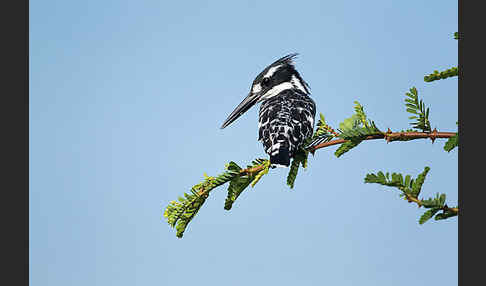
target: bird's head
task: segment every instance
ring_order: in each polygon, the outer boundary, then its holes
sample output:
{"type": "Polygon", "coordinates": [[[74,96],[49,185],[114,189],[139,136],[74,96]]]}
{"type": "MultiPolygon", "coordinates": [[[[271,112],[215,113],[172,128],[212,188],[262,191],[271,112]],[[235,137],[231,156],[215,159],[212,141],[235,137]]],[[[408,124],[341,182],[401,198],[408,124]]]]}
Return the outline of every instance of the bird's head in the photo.
{"type": "Polygon", "coordinates": [[[303,80],[298,72],[295,68],[292,59],[296,57],[296,53],[290,54],[279,59],[264,69],[255,79],[252,84],[249,94],[235,109],[227,118],[221,127],[222,129],[226,127],[234,121],[258,102],[265,100],[277,95],[284,90],[291,89],[296,89],[306,94],[310,94],[308,84],[303,80]]]}

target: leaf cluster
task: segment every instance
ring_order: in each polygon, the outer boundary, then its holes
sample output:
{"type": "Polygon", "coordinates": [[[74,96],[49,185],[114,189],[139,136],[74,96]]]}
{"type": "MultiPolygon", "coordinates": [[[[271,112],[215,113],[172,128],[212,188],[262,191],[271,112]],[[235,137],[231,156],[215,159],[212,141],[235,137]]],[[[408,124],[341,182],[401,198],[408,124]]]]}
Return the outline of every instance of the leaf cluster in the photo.
{"type": "Polygon", "coordinates": [[[448,152],[452,151],[454,148],[458,146],[458,134],[457,132],[454,136],[449,138],[447,142],[446,142],[444,146],[444,150],[448,152]]]}
{"type": "Polygon", "coordinates": [[[446,194],[440,194],[438,192],[434,198],[430,198],[426,200],[421,200],[421,205],[425,207],[430,209],[427,211],[420,217],[419,221],[420,225],[424,223],[435,215],[434,220],[441,220],[456,216],[459,214],[451,210],[445,203],[446,199],[446,194]],[[442,213],[437,213],[442,210],[442,213]]]}
{"type": "Polygon", "coordinates": [[[452,67],[452,68],[439,72],[440,71],[436,70],[432,73],[423,77],[425,82],[430,82],[451,77],[458,76],[458,68],[456,67],[452,67]]]}
{"type": "Polygon", "coordinates": [[[413,128],[420,129],[424,132],[430,132],[431,128],[429,118],[429,108],[426,108],[425,105],[421,99],[419,101],[417,89],[414,87],[412,87],[409,92],[406,93],[407,98],[405,100],[407,108],[406,111],[415,115],[408,118],[411,119],[416,119],[416,121],[411,123],[413,128]]]}
{"type": "Polygon", "coordinates": [[[316,125],[316,130],[312,136],[303,145],[305,150],[310,150],[314,147],[322,143],[330,141],[330,140],[336,136],[333,134],[333,130],[330,126],[326,124],[324,116],[321,112],[320,117],[316,125]]]}
{"type": "Polygon", "coordinates": [[[345,120],[339,124],[339,137],[348,141],[342,144],[335,152],[335,156],[339,157],[350,150],[358,145],[367,137],[373,135],[382,134],[383,132],[378,129],[374,122],[368,119],[364,111],[363,106],[359,102],[355,101],[355,114],[345,120]]]}
{"type": "Polygon", "coordinates": [[[453,212],[445,205],[446,195],[444,194],[437,194],[435,198],[430,198],[426,200],[422,200],[418,199],[424,182],[428,172],[430,171],[430,167],[425,167],[423,172],[421,173],[414,179],[409,175],[404,176],[399,173],[392,173],[390,178],[388,171],[385,175],[381,170],[376,174],[367,174],[364,180],[367,183],[375,183],[399,189],[402,193],[399,195],[408,201],[417,203],[420,207],[422,206],[429,209],[419,218],[419,223],[423,224],[441,210],[443,210],[443,213],[437,214],[435,220],[445,219],[457,215],[457,212],[453,212]]]}
{"type": "Polygon", "coordinates": [[[375,183],[380,184],[386,186],[395,187],[402,191],[402,196],[407,197],[417,198],[421,191],[422,186],[425,180],[425,178],[430,169],[429,167],[425,167],[423,172],[418,175],[416,179],[411,179],[413,178],[409,175],[404,176],[400,173],[392,173],[391,177],[388,171],[385,175],[381,170],[376,174],[371,173],[366,175],[365,179],[365,183],[375,183]]]}
{"type": "Polygon", "coordinates": [[[238,166],[235,162],[231,162],[226,165],[226,171],[216,177],[208,176],[204,173],[204,180],[192,187],[189,193],[184,193],[183,197],[179,197],[177,201],[170,202],[163,214],[169,225],[176,228],[176,236],[180,238],[182,237],[186,228],[189,223],[196,215],[208,197],[210,192],[217,187],[229,182],[228,193],[225,203],[224,209],[229,210],[235,201],[246,187],[251,184],[252,188],[260,179],[263,175],[267,173],[270,166],[269,161],[264,159],[256,159],[248,166],[248,170],[261,166],[262,168],[255,172],[247,172],[242,175],[242,168],[238,166]]]}
{"type": "MultiPolygon", "coordinates": [[[[245,175],[241,176],[237,176],[233,178],[230,182],[228,189],[228,193],[225,202],[224,209],[229,210],[232,208],[233,204],[243,191],[251,184],[251,187],[254,187],[259,180],[260,180],[262,176],[268,173],[270,165],[270,161],[263,159],[257,159],[253,161],[252,160],[252,164],[247,166],[247,169],[251,169],[263,165],[263,169],[255,173],[250,172],[245,175]]],[[[242,168],[235,163],[231,161],[227,168],[236,172],[241,173],[242,168]]]]}

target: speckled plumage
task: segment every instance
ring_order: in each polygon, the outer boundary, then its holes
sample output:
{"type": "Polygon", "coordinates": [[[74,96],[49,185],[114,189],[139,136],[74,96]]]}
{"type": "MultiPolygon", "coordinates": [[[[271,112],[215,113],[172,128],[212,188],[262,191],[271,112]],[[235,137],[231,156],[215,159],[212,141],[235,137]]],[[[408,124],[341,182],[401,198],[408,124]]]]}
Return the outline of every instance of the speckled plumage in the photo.
{"type": "Polygon", "coordinates": [[[259,136],[258,140],[262,142],[266,153],[270,155],[271,161],[283,165],[288,166],[297,149],[302,145],[306,138],[310,137],[313,133],[314,121],[316,110],[314,101],[306,94],[298,89],[293,88],[284,90],[275,96],[262,102],[259,114],[259,136]]]}

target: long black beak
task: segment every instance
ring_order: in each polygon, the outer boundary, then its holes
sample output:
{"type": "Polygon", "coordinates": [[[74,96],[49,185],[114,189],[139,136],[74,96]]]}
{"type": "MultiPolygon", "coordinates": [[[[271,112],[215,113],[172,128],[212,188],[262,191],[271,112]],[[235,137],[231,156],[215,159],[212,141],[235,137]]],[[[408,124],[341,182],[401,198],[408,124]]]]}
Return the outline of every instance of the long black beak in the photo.
{"type": "Polygon", "coordinates": [[[248,96],[236,107],[234,111],[230,114],[221,127],[222,130],[233,122],[254,105],[255,105],[259,98],[261,93],[253,94],[250,92],[248,96]]]}

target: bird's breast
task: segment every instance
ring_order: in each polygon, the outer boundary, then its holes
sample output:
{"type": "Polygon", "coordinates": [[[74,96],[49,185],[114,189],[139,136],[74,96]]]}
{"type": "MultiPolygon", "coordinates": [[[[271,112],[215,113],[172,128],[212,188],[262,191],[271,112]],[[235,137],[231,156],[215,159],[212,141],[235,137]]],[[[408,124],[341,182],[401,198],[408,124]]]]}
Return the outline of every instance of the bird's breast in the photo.
{"type": "Polygon", "coordinates": [[[312,135],[313,131],[315,112],[315,105],[312,99],[307,95],[297,90],[285,90],[277,95],[262,102],[259,114],[259,139],[263,144],[266,152],[269,153],[276,146],[283,147],[288,147],[291,153],[297,149],[304,142],[306,138],[312,135]]]}

